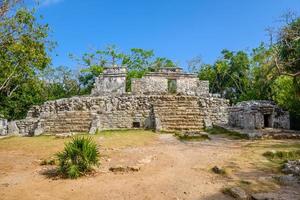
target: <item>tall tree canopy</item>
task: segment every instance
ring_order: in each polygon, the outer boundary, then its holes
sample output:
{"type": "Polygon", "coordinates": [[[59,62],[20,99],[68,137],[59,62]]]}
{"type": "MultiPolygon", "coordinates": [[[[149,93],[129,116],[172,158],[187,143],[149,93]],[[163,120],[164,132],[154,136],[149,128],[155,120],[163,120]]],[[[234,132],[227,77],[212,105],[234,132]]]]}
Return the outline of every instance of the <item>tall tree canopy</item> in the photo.
{"type": "Polygon", "coordinates": [[[88,94],[90,93],[96,78],[98,76],[103,72],[103,67],[116,66],[121,66],[126,67],[128,71],[127,76],[126,90],[130,92],[131,86],[131,78],[141,78],[146,72],[158,70],[159,68],[166,67],[175,67],[175,63],[171,60],[163,57],[155,57],[154,50],[147,50],[139,48],[134,48],[130,49],[129,53],[125,53],[120,51],[115,45],[111,45],[102,50],[95,50],[90,53],[86,53],[82,56],[78,58],[71,54],[71,58],[75,59],[80,67],[84,66],[83,67],[80,72],[79,79],[82,89],[80,94],[88,94]]]}
{"type": "MultiPolygon", "coordinates": [[[[235,103],[240,101],[256,99],[273,100],[282,107],[290,111],[293,116],[300,120],[300,17],[286,20],[284,25],[280,27],[275,42],[269,45],[262,44],[250,52],[242,51],[234,52],[223,49],[221,58],[217,60],[214,64],[202,64],[199,71],[199,79],[210,80],[210,90],[214,93],[219,93],[224,97],[230,99],[231,103],[235,103]]],[[[272,35],[272,42],[275,37],[272,35]]]]}
{"type": "Polygon", "coordinates": [[[48,54],[48,50],[51,50],[53,43],[48,40],[48,25],[38,23],[33,10],[29,10],[21,7],[14,1],[3,1],[0,7],[1,12],[0,15],[0,110],[1,114],[9,118],[17,118],[22,117],[30,105],[42,102],[42,89],[37,74],[44,69],[50,64],[51,60],[48,54]]]}

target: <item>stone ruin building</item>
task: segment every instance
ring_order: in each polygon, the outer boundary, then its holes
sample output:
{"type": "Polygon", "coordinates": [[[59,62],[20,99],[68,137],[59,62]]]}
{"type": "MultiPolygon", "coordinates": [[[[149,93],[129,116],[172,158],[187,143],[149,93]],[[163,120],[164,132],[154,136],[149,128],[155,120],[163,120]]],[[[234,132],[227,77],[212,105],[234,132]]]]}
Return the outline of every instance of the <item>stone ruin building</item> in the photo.
{"type": "Polygon", "coordinates": [[[289,114],[288,112],[283,110],[277,106],[274,102],[270,101],[266,101],[260,100],[262,101],[251,101],[241,102],[234,106],[228,108],[229,114],[229,119],[228,121],[230,126],[245,129],[254,129],[271,128],[275,128],[290,129],[290,125],[289,114]]]}
{"type": "Polygon", "coordinates": [[[96,80],[90,96],[79,96],[51,101],[46,102],[41,105],[32,107],[29,111],[26,118],[22,120],[7,122],[6,129],[6,133],[12,134],[29,135],[38,135],[44,133],[52,134],[76,132],[85,132],[94,133],[98,130],[116,129],[125,128],[141,128],[152,129],[158,131],[185,131],[200,130],[212,124],[222,124],[227,123],[227,108],[229,104],[228,100],[216,97],[209,93],[209,85],[208,81],[200,81],[195,74],[184,73],[180,68],[163,68],[156,72],[150,72],[140,79],[132,79],[131,92],[126,92],[126,68],[118,67],[105,68],[103,73],[96,80]]]}
{"type": "Polygon", "coordinates": [[[41,105],[32,107],[27,114],[26,119],[14,121],[0,120],[0,135],[12,134],[27,135],[31,136],[43,134],[82,133],[87,132],[92,134],[98,131],[112,129],[144,128],[159,131],[195,131],[215,125],[226,124],[245,129],[258,129],[266,127],[283,128],[289,129],[289,115],[271,102],[259,101],[242,102],[233,107],[229,107],[229,101],[209,93],[209,82],[201,80],[194,74],[184,73],[181,68],[163,68],[156,72],[149,72],[141,78],[131,80],[131,92],[126,92],[126,77],[127,73],[126,68],[118,67],[105,68],[103,73],[95,81],[94,87],[90,96],[79,96],[49,101],[41,105]]]}

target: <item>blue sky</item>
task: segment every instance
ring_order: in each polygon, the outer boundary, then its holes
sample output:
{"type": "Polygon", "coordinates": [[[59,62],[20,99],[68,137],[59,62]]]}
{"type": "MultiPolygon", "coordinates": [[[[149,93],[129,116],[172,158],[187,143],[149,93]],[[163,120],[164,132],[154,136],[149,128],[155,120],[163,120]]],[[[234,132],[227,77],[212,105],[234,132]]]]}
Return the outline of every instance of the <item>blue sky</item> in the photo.
{"type": "Polygon", "coordinates": [[[43,21],[49,24],[52,30],[52,39],[58,43],[53,60],[53,66],[65,65],[74,69],[78,67],[68,56],[69,52],[79,56],[90,49],[103,48],[110,44],[114,44],[124,51],[128,51],[132,48],[154,49],[156,56],[167,57],[175,61],[181,66],[186,67],[187,60],[200,55],[205,63],[211,63],[220,56],[220,51],[225,48],[232,50],[246,50],[258,46],[261,41],[267,41],[266,27],[279,25],[276,22],[277,18],[289,9],[300,13],[300,0],[194,0],[70,0],[42,0],[37,12],[45,17],[43,21]]]}

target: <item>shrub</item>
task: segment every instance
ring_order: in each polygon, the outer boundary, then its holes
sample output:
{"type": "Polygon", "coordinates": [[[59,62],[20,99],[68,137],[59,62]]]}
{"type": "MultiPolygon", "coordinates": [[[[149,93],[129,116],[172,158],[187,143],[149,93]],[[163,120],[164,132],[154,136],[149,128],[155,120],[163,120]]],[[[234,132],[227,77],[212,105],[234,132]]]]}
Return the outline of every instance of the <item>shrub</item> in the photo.
{"type": "Polygon", "coordinates": [[[70,178],[77,178],[87,172],[91,171],[91,170],[93,166],[97,166],[99,163],[99,152],[97,146],[97,144],[89,137],[75,137],[72,141],[66,144],[64,149],[63,151],[58,153],[57,155],[59,164],[59,172],[63,175],[70,178]]]}
{"type": "Polygon", "coordinates": [[[184,141],[197,141],[208,140],[211,139],[207,136],[209,135],[203,134],[199,134],[191,135],[183,133],[176,133],[173,135],[179,139],[179,140],[184,141]]]}
{"type": "Polygon", "coordinates": [[[288,160],[295,160],[300,159],[300,150],[293,150],[291,151],[268,151],[263,154],[263,156],[264,156],[272,161],[280,163],[283,163],[287,161],[288,160]]]}
{"type": "Polygon", "coordinates": [[[222,127],[217,126],[213,126],[213,128],[207,129],[206,130],[209,134],[216,135],[226,135],[233,139],[249,139],[249,136],[246,134],[242,134],[238,132],[234,131],[231,131],[226,129],[222,127]]]}

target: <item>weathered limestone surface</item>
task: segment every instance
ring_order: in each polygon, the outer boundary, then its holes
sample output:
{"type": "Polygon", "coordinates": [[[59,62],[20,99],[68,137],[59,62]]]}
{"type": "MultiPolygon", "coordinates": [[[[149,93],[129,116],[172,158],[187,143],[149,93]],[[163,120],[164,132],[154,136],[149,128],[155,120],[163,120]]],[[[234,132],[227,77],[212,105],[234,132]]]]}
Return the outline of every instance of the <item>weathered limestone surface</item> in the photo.
{"type": "Polygon", "coordinates": [[[7,135],[7,124],[8,126],[7,122],[8,123],[6,119],[0,118],[0,136],[3,135],[7,135]]]}
{"type": "Polygon", "coordinates": [[[103,74],[96,78],[93,90],[91,95],[94,96],[116,95],[119,95],[125,93],[126,87],[126,68],[115,67],[111,67],[109,68],[105,68],[103,72],[103,74]]]}
{"type": "Polygon", "coordinates": [[[143,77],[139,79],[132,79],[131,87],[131,93],[126,93],[126,68],[118,67],[104,68],[103,73],[96,79],[91,96],[85,96],[75,97],[46,102],[40,106],[33,106],[27,114],[26,119],[8,122],[6,119],[0,119],[0,135],[12,134],[29,135],[39,135],[44,133],[55,134],[67,133],[86,132],[93,134],[100,130],[124,128],[144,128],[153,129],[161,131],[196,131],[203,128],[210,128],[213,124],[223,125],[227,124],[231,126],[246,129],[260,129],[266,127],[280,128],[289,129],[289,114],[281,109],[272,102],[266,101],[256,101],[242,102],[229,108],[229,101],[209,93],[209,81],[200,81],[195,74],[183,73],[182,68],[162,68],[158,71],[148,73],[143,77]]]}
{"type": "Polygon", "coordinates": [[[228,101],[223,99],[213,98],[207,98],[193,96],[159,95],[128,95],[94,97],[88,96],[76,97],[61,99],[54,101],[49,101],[40,106],[35,106],[31,108],[27,115],[26,119],[14,122],[18,129],[20,134],[25,135],[37,135],[43,133],[53,134],[75,132],[87,132],[94,133],[98,130],[125,128],[133,128],[137,122],[141,128],[145,128],[161,130],[178,130],[199,129],[203,128],[203,118],[210,118],[213,123],[222,123],[226,122],[226,114],[219,114],[220,111],[225,112],[228,105],[228,101]]]}
{"type": "Polygon", "coordinates": [[[200,81],[196,75],[194,74],[183,73],[180,68],[163,68],[157,72],[150,72],[140,79],[132,79],[131,93],[136,94],[168,94],[168,80],[176,80],[176,94],[196,96],[203,95],[209,95],[209,81],[200,81]]]}
{"type": "Polygon", "coordinates": [[[246,129],[259,129],[267,127],[277,128],[290,129],[289,113],[283,110],[277,106],[274,102],[268,101],[247,101],[239,103],[235,106],[233,106],[228,109],[229,115],[229,125],[235,127],[246,129]]]}
{"type": "Polygon", "coordinates": [[[91,96],[85,96],[75,97],[46,102],[40,106],[34,106],[29,110],[26,119],[6,123],[1,133],[28,135],[39,135],[43,133],[54,134],[83,132],[87,132],[93,134],[100,130],[124,128],[144,128],[153,129],[161,131],[189,131],[198,130],[216,124],[222,124],[227,123],[227,109],[229,102],[224,99],[213,97],[208,91],[209,85],[208,81],[199,81],[195,74],[191,74],[183,73],[180,68],[163,68],[159,71],[146,74],[142,79],[132,79],[132,93],[125,93],[126,79],[126,68],[111,67],[104,69],[103,74],[98,77],[93,90],[91,96]],[[175,86],[175,90],[170,91],[170,85],[175,86]]]}
{"type": "Polygon", "coordinates": [[[214,124],[227,124],[228,122],[228,116],[229,100],[228,100],[221,98],[211,96],[205,97],[206,96],[202,96],[200,97],[199,98],[199,102],[201,110],[204,114],[204,119],[213,123],[214,124]]]}
{"type": "Polygon", "coordinates": [[[156,130],[161,131],[169,131],[167,130],[176,131],[194,131],[203,129],[203,118],[204,114],[201,110],[199,104],[199,99],[194,96],[163,96],[157,100],[153,105],[153,111],[155,119],[155,124],[159,123],[159,126],[155,126],[156,130]]]}

